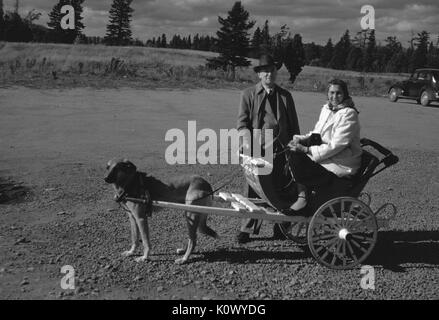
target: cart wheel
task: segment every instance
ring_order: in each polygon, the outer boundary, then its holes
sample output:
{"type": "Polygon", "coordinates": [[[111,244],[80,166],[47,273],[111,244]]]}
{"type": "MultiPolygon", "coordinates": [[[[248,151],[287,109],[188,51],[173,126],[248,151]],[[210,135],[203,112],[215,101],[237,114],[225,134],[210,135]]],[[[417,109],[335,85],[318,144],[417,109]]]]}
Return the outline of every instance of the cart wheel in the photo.
{"type": "Polygon", "coordinates": [[[349,197],[339,197],[322,204],[311,219],[308,230],[308,244],[311,252],[314,257],[319,263],[332,269],[347,269],[355,267],[364,261],[372,251],[377,241],[378,228],[376,219],[371,209],[363,202],[355,198],[349,197]]]}
{"type": "Polygon", "coordinates": [[[281,223],[278,224],[281,231],[286,238],[295,242],[298,244],[302,245],[307,243],[307,235],[309,224],[309,219],[305,219],[307,220],[295,222],[291,222],[289,226],[285,228],[285,225],[281,223]]]}

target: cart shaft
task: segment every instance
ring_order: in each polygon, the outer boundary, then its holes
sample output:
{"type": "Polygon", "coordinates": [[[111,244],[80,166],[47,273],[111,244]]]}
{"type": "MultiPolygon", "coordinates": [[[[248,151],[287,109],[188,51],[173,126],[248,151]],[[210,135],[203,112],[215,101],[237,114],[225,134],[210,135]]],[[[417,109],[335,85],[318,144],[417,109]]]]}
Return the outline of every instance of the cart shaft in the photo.
{"type": "Polygon", "coordinates": [[[226,216],[236,218],[252,218],[264,220],[276,221],[295,222],[306,221],[310,218],[299,216],[287,216],[280,213],[272,213],[267,210],[263,213],[247,211],[239,211],[232,209],[223,208],[217,207],[213,207],[183,204],[171,202],[157,201],[153,201],[153,206],[158,207],[177,209],[210,215],[215,215],[226,216]]]}

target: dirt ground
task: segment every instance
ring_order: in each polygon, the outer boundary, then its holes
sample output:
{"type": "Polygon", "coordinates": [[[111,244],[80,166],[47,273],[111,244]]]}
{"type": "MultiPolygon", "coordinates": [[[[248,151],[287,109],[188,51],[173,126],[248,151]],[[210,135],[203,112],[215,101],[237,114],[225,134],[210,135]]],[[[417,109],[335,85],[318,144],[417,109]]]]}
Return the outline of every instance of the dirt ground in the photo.
{"type": "MultiPolygon", "coordinates": [[[[378,141],[400,157],[400,163],[371,180],[365,189],[372,197],[372,208],[376,209],[386,201],[397,205],[398,213],[389,229],[380,231],[378,244],[367,262],[375,268],[375,290],[363,290],[360,285],[361,277],[360,270],[334,271],[318,265],[306,249],[288,241],[271,240],[272,224],[265,223],[260,235],[244,246],[234,243],[240,220],[221,217],[209,217],[209,224],[222,236],[218,242],[201,236],[197,252],[187,265],[175,265],[176,248],[187,239],[186,226],[181,212],[165,209],[154,213],[150,224],[154,251],[150,262],[136,263],[133,259],[121,257],[120,253],[129,247],[129,224],[125,215],[112,200],[112,188],[103,182],[106,161],[112,157],[125,156],[137,164],[138,168],[164,180],[177,174],[196,172],[206,177],[215,188],[237,170],[233,165],[166,165],[165,151],[170,142],[164,141],[168,129],[177,128],[187,132],[187,120],[197,120],[197,128],[229,129],[234,127],[239,94],[236,90],[187,90],[88,89],[44,90],[15,87],[0,90],[0,203],[0,299],[325,299],[437,299],[439,290],[439,171],[439,106],[423,107],[411,101],[392,103],[383,98],[353,97],[360,111],[363,136],[378,141]],[[59,271],[66,264],[75,268],[76,290],[62,290],[60,284],[63,274],[59,271]]],[[[295,91],[294,95],[302,131],[310,130],[318,115],[324,95],[295,91]]],[[[238,176],[224,190],[242,192],[244,182],[242,176],[238,176]]]]}

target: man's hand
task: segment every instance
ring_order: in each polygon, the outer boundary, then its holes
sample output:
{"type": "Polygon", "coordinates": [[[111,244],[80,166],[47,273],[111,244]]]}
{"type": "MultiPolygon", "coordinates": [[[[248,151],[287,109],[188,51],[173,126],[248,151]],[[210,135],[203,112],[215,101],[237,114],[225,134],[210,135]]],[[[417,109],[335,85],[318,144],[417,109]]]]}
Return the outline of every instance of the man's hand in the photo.
{"type": "Polygon", "coordinates": [[[239,149],[238,154],[242,154],[249,155],[251,154],[250,144],[246,142],[244,142],[239,149]]]}

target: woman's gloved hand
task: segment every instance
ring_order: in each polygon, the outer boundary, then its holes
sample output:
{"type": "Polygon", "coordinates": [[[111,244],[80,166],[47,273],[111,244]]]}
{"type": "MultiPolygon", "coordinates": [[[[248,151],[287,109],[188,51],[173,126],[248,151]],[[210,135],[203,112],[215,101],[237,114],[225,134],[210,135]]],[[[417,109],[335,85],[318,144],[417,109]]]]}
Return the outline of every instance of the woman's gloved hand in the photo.
{"type": "Polygon", "coordinates": [[[288,145],[291,151],[296,152],[308,153],[309,149],[308,147],[301,145],[303,144],[297,143],[293,143],[293,141],[290,141],[290,143],[288,145]]]}

